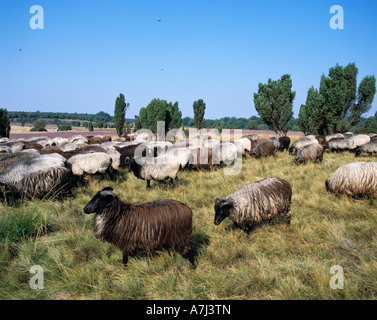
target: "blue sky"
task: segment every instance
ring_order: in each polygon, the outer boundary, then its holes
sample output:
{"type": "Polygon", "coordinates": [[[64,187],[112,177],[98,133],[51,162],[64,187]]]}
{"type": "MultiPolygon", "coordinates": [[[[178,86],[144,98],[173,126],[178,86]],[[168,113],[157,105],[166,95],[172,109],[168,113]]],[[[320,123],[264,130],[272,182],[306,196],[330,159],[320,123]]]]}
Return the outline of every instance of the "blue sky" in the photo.
{"type": "MultiPolygon", "coordinates": [[[[337,63],[344,66],[353,61],[359,69],[358,82],[366,75],[377,75],[377,1],[306,0],[302,1],[222,0],[109,0],[105,1],[89,0],[16,0],[0,0],[0,107],[13,111],[39,111],[94,113],[104,111],[113,114],[116,96],[123,92],[131,106],[126,117],[133,117],[154,98],[177,101],[184,116],[193,116],[192,103],[201,97],[207,104],[205,117],[211,119],[227,116],[246,117],[257,115],[253,101],[253,95],[257,90],[259,81],[265,83],[269,78],[277,79],[286,73],[291,74],[296,95],[293,108],[296,118],[301,104],[305,103],[307,91],[311,86],[319,87],[320,77],[337,63]],[[29,12],[31,5],[41,5],[44,10],[44,30],[32,30],[28,24],[32,16],[29,12]],[[332,30],[328,24],[332,16],[329,11],[332,5],[341,5],[344,10],[344,30],[332,30]]],[[[376,97],[369,115],[376,113],[376,97]]]]}

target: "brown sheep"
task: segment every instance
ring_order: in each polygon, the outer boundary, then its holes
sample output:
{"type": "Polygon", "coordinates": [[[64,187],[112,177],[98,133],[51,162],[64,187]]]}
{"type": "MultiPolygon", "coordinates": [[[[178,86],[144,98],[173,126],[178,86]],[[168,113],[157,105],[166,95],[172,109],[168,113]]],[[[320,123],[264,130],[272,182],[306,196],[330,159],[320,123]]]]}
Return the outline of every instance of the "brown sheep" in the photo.
{"type": "Polygon", "coordinates": [[[193,263],[193,257],[191,249],[192,241],[192,212],[190,208],[183,203],[173,200],[163,200],[145,203],[126,203],[119,200],[110,187],[106,187],[96,193],[90,202],[85,206],[84,210],[85,214],[96,213],[94,221],[94,233],[96,237],[105,241],[111,243],[121,250],[123,254],[123,264],[127,265],[128,257],[136,255],[141,251],[154,252],[164,249],[171,249],[186,257],[193,263]]]}
{"type": "Polygon", "coordinates": [[[268,141],[263,141],[262,143],[258,143],[254,148],[253,147],[250,153],[251,156],[257,158],[273,156],[275,156],[275,147],[272,141],[268,139],[266,140],[268,141]]]}
{"type": "Polygon", "coordinates": [[[102,143],[112,141],[111,136],[88,136],[85,138],[89,141],[88,142],[89,145],[94,144],[100,144],[102,143]]]}

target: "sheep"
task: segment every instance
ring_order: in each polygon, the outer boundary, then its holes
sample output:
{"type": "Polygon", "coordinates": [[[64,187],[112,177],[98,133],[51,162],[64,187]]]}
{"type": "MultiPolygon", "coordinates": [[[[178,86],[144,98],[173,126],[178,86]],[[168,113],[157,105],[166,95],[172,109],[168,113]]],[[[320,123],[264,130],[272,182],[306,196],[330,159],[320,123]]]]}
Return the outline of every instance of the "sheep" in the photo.
{"type": "Polygon", "coordinates": [[[187,139],[183,140],[178,140],[178,141],[174,143],[172,147],[175,148],[184,148],[188,147],[193,146],[192,141],[191,142],[187,139]]]}
{"type": "Polygon", "coordinates": [[[289,137],[285,136],[286,137],[281,137],[279,138],[280,146],[279,150],[281,151],[288,150],[289,150],[290,142],[291,144],[291,139],[289,137]]]}
{"type": "Polygon", "coordinates": [[[100,174],[109,173],[112,162],[110,155],[102,152],[95,152],[93,153],[76,155],[72,157],[67,161],[71,167],[73,174],[80,176],[86,174],[91,174],[89,175],[100,173],[100,174]]]}
{"type": "Polygon", "coordinates": [[[125,146],[115,146],[115,150],[119,152],[121,156],[120,161],[120,166],[122,167],[127,166],[126,159],[131,158],[129,159],[133,159],[135,156],[136,151],[140,151],[142,157],[156,157],[157,155],[158,149],[156,148],[151,149],[146,146],[144,141],[144,143],[130,144],[129,144],[125,146]]]}
{"type": "Polygon", "coordinates": [[[175,157],[180,163],[180,170],[184,169],[194,162],[194,156],[192,152],[187,148],[168,148],[166,152],[166,156],[171,157],[175,157]]]}
{"type": "Polygon", "coordinates": [[[334,134],[328,135],[325,138],[328,143],[331,139],[336,138],[338,139],[345,138],[343,134],[339,133],[334,134]]]}
{"type": "Polygon", "coordinates": [[[173,188],[174,184],[174,180],[176,180],[178,172],[180,168],[180,162],[170,157],[158,157],[154,158],[132,158],[134,159],[128,158],[125,160],[128,165],[128,171],[133,173],[138,179],[147,180],[147,188],[150,188],[150,180],[159,181],[164,181],[170,178],[170,183],[173,188]]]}
{"type": "Polygon", "coordinates": [[[88,140],[84,137],[81,135],[74,135],[76,136],[72,136],[68,138],[68,141],[72,143],[81,144],[88,144],[88,140]]]}
{"type": "Polygon", "coordinates": [[[289,149],[289,154],[293,155],[294,154],[301,148],[306,145],[308,144],[315,143],[319,143],[318,140],[316,140],[315,136],[311,135],[309,135],[299,139],[292,144],[289,149]]]}
{"type": "Polygon", "coordinates": [[[46,169],[31,173],[21,180],[10,187],[10,192],[14,194],[24,194],[30,197],[41,198],[48,194],[49,195],[53,195],[57,192],[61,193],[61,192],[70,190],[72,186],[72,174],[71,170],[65,167],[55,167],[46,169]]]}
{"type": "Polygon", "coordinates": [[[354,148],[354,141],[349,139],[341,138],[334,138],[328,141],[329,150],[333,152],[338,152],[346,150],[350,150],[354,148]]]}
{"type": "Polygon", "coordinates": [[[121,250],[123,257],[122,262],[125,267],[128,261],[128,257],[137,255],[140,251],[144,251],[152,253],[165,249],[172,250],[181,254],[184,258],[188,258],[192,265],[194,264],[192,249],[192,211],[187,205],[175,200],[162,200],[144,203],[126,203],[119,200],[110,187],[106,187],[97,192],[83,210],[85,214],[95,213],[94,224],[94,234],[97,238],[112,244],[121,250]]]}
{"type": "Polygon", "coordinates": [[[3,144],[0,144],[0,154],[12,154],[12,149],[7,146],[3,144]]]}
{"type": "Polygon", "coordinates": [[[233,163],[235,163],[238,153],[238,148],[235,144],[227,142],[223,142],[212,147],[212,154],[213,164],[220,164],[220,165],[224,164],[229,165],[233,163]]]}
{"type": "Polygon", "coordinates": [[[350,149],[352,150],[356,149],[356,148],[361,146],[370,142],[371,138],[367,135],[363,134],[358,134],[360,135],[353,135],[347,139],[353,141],[353,143],[350,149]]]}
{"type": "Polygon", "coordinates": [[[276,137],[272,137],[269,139],[273,142],[275,149],[275,150],[279,150],[280,148],[280,142],[278,138],[276,137]]]}
{"type": "Polygon", "coordinates": [[[236,141],[232,142],[238,146],[239,144],[242,151],[242,154],[245,155],[251,151],[251,141],[249,139],[245,138],[240,138],[242,139],[234,140],[236,141]]]}
{"type": "Polygon", "coordinates": [[[24,141],[20,141],[24,144],[25,149],[34,149],[38,151],[39,151],[43,148],[40,144],[31,142],[24,141]]]}
{"type": "Polygon", "coordinates": [[[309,161],[314,163],[318,161],[322,163],[323,157],[324,149],[322,145],[313,143],[315,144],[310,144],[305,146],[298,150],[294,159],[293,160],[294,163],[298,165],[299,164],[305,163],[309,162],[309,161]]]}
{"type": "Polygon", "coordinates": [[[28,159],[32,159],[36,158],[40,156],[40,154],[25,152],[19,152],[15,154],[8,154],[4,156],[0,157],[0,171],[3,170],[7,168],[14,163],[18,162],[19,161],[28,159]]]}
{"type": "Polygon", "coordinates": [[[377,154],[377,143],[376,139],[374,142],[373,140],[368,143],[358,147],[356,150],[355,156],[358,157],[364,152],[368,154],[370,156],[374,155],[372,154],[377,154]]]}
{"type": "Polygon", "coordinates": [[[2,144],[10,148],[12,152],[13,153],[17,153],[24,149],[25,146],[24,143],[23,143],[19,141],[9,140],[9,141],[2,144]]]}
{"type": "Polygon", "coordinates": [[[267,141],[260,143],[259,143],[251,150],[250,155],[255,158],[267,157],[271,156],[275,156],[275,147],[272,141],[271,140],[267,140],[267,141]]]}
{"type": "Polygon", "coordinates": [[[250,140],[251,141],[258,140],[258,138],[259,138],[257,134],[251,134],[243,136],[243,138],[246,138],[250,140]]]}
{"type": "Polygon", "coordinates": [[[72,151],[79,149],[79,145],[75,143],[67,142],[65,143],[64,143],[59,146],[58,146],[63,152],[67,152],[72,151]]]}
{"type": "Polygon", "coordinates": [[[111,140],[111,136],[88,136],[85,138],[87,138],[89,145],[94,144],[100,144],[106,142],[110,142],[111,140]]]}
{"type": "Polygon", "coordinates": [[[292,189],[290,183],[280,178],[275,177],[265,179],[257,182],[248,184],[240,188],[232,194],[215,200],[215,225],[219,225],[227,216],[236,226],[249,231],[255,226],[265,221],[269,221],[271,224],[272,219],[282,213],[286,218],[288,226],[291,220],[291,205],[292,189]]]}
{"type": "Polygon", "coordinates": [[[325,136],[321,135],[316,135],[315,138],[318,142],[318,143],[324,147],[324,149],[328,149],[328,141],[327,141],[325,136]]]}
{"type": "Polygon", "coordinates": [[[77,155],[84,154],[88,154],[98,152],[106,153],[106,149],[98,145],[86,145],[81,148],[75,150],[63,152],[61,155],[62,155],[68,160],[72,157],[77,155]]]}
{"type": "Polygon", "coordinates": [[[336,170],[325,182],[326,190],[337,195],[342,194],[353,197],[362,197],[377,198],[377,162],[357,162],[344,165],[336,170]]]}
{"type": "Polygon", "coordinates": [[[41,197],[48,194],[52,194],[57,191],[68,190],[68,186],[71,185],[71,170],[65,166],[65,159],[57,154],[53,154],[49,155],[44,155],[33,158],[19,160],[0,172],[0,184],[6,186],[8,192],[18,195],[25,194],[32,197],[41,197]]]}
{"type": "MultiPolygon", "coordinates": [[[[189,163],[190,168],[195,169],[211,169],[214,163],[213,158],[213,153],[212,148],[203,147],[197,146],[192,146],[188,148],[192,156],[189,163]]],[[[182,149],[177,149],[180,150],[182,149]]]]}

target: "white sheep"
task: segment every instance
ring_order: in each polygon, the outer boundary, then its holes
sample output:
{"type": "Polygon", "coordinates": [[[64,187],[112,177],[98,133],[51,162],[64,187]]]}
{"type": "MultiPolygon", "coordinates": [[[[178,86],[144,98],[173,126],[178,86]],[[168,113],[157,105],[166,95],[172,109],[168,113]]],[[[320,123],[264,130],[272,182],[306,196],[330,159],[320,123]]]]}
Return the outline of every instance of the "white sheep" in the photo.
{"type": "Polygon", "coordinates": [[[103,174],[107,172],[112,164],[112,160],[110,155],[105,153],[99,152],[92,153],[86,154],[81,154],[71,157],[68,161],[71,167],[73,174],[80,176],[84,174],[96,174],[98,173],[103,174]]]}

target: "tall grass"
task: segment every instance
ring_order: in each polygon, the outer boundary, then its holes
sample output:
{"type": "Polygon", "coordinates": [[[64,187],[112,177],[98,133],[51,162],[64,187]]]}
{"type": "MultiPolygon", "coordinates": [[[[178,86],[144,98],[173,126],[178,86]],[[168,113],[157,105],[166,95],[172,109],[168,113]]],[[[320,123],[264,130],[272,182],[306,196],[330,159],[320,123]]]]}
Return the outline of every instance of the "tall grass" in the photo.
{"type": "MultiPolygon", "coordinates": [[[[152,182],[152,190],[146,190],[146,183],[125,172],[118,181],[91,180],[87,187],[77,188],[73,199],[24,201],[16,206],[0,205],[0,298],[7,299],[375,299],[377,295],[377,237],[376,233],[377,211],[376,202],[370,207],[368,200],[355,200],[342,196],[338,197],[326,192],[324,182],[339,166],[356,161],[352,153],[336,154],[326,153],[323,164],[291,165],[292,157],[285,153],[278,153],[276,157],[257,160],[248,158],[244,160],[241,174],[234,176],[224,176],[223,170],[180,172],[178,185],[172,190],[167,184],[152,182]],[[163,252],[153,255],[144,253],[129,259],[128,267],[124,268],[121,263],[122,255],[116,248],[95,238],[92,231],[93,215],[81,214],[83,208],[95,192],[108,185],[113,187],[115,193],[124,201],[151,201],[159,199],[176,199],[189,205],[193,211],[193,227],[196,268],[192,269],[189,263],[178,254],[163,252]],[[282,223],[262,225],[249,234],[235,228],[227,218],[219,227],[214,225],[214,199],[231,193],[245,184],[276,175],[291,182],[293,187],[292,212],[292,221],[289,227],[282,223]],[[32,290],[29,286],[30,275],[29,270],[32,265],[41,265],[44,270],[44,290],[32,290]],[[344,270],[344,289],[332,290],[329,284],[331,278],[330,267],[340,265],[344,270]]],[[[358,161],[373,161],[373,158],[362,157],[358,161]]]]}

